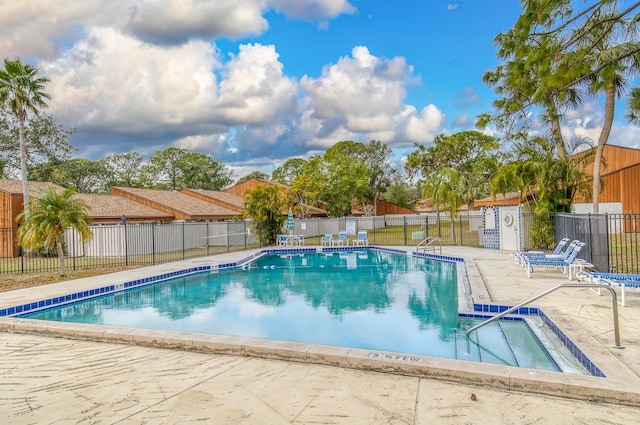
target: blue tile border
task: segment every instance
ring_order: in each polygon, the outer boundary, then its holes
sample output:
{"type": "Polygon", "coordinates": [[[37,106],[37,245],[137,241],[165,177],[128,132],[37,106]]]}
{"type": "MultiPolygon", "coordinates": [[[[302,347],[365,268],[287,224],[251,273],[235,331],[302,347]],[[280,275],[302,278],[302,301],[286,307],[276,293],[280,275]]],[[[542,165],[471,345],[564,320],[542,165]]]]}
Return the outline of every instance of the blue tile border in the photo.
{"type": "MultiPolygon", "coordinates": [[[[592,376],[599,377],[607,377],[600,368],[596,366],[568,336],[541,310],[535,307],[522,307],[511,314],[523,316],[538,316],[543,322],[558,338],[572,354],[589,372],[592,376]]],[[[487,319],[493,316],[479,313],[499,313],[507,310],[512,307],[507,305],[485,304],[474,304],[473,308],[476,313],[462,314],[459,316],[483,319],[487,319]]],[[[523,320],[523,317],[511,316],[506,316],[498,320],[523,320]]]]}

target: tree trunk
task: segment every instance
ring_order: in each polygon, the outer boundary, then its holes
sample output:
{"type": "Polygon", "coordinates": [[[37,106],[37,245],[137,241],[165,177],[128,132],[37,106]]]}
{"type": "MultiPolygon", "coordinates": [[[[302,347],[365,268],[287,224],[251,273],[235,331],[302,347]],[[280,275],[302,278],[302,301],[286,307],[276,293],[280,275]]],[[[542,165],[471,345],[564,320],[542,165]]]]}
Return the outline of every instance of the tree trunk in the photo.
{"type": "Polygon", "coordinates": [[[22,182],[23,196],[23,200],[24,218],[26,222],[29,219],[30,215],[29,197],[28,184],[28,180],[26,164],[26,157],[25,134],[25,122],[24,118],[20,118],[19,135],[20,161],[21,176],[22,182]]]}
{"type": "Polygon", "coordinates": [[[552,136],[556,146],[557,153],[559,158],[564,159],[567,157],[567,152],[565,146],[563,137],[561,131],[560,121],[557,112],[555,104],[552,100],[549,108],[552,136]]]}
{"type": "Polygon", "coordinates": [[[57,252],[59,260],[60,270],[60,276],[66,276],[65,260],[64,255],[63,247],[61,238],[63,237],[61,235],[60,237],[56,242],[57,252]]]}
{"type": "Polygon", "coordinates": [[[603,127],[601,131],[596,148],[593,171],[593,191],[592,195],[593,203],[593,214],[599,214],[599,195],[601,188],[600,182],[602,163],[603,152],[612,128],[615,109],[615,99],[616,89],[614,81],[608,81],[605,91],[605,111],[603,127]]]}

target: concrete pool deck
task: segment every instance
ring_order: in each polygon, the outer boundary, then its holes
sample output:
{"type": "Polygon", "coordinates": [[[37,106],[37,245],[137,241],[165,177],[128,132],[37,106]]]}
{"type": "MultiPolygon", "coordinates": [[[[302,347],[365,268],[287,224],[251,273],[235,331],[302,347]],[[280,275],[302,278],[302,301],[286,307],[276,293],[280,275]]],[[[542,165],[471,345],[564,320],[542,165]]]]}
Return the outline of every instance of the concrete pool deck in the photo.
{"type": "MultiPolygon", "coordinates": [[[[137,335],[138,341],[129,333],[111,329],[125,344],[98,342],[105,331],[77,335],[85,341],[43,336],[39,333],[56,335],[58,331],[17,326],[22,320],[6,318],[0,321],[0,330],[12,329],[16,332],[0,332],[0,411],[8,412],[9,423],[179,423],[195,421],[236,424],[336,423],[345,424],[405,423],[414,424],[505,423],[636,423],[640,413],[637,407],[580,399],[579,394],[570,394],[574,399],[535,394],[539,392],[562,395],[562,382],[603,379],[437,359],[428,362],[465,364],[469,375],[477,374],[479,369],[489,370],[474,385],[450,382],[459,376],[425,377],[381,373],[335,362],[338,366],[303,363],[311,359],[277,360],[244,355],[214,354],[132,345],[138,343],[158,344],[158,335],[137,335]],[[527,380],[526,374],[551,374],[550,391],[537,387],[539,379],[527,380]]],[[[593,295],[588,289],[564,288],[534,303],[570,328],[571,336],[606,373],[618,375],[600,382],[601,391],[637,396],[640,370],[640,291],[628,291],[627,306],[619,309],[623,350],[614,349],[610,297],[593,295]]],[[[515,304],[567,280],[558,270],[537,270],[530,280],[507,252],[460,247],[443,247],[443,254],[461,256],[476,265],[468,271],[484,280],[488,297],[495,303],[515,304]]],[[[0,308],[90,288],[198,265],[235,261],[247,256],[247,251],[168,264],[39,287],[0,293],[0,308]]],[[[169,337],[172,348],[185,342],[169,337]]],[[[300,354],[295,344],[287,344],[292,352],[300,354]]],[[[363,356],[362,363],[375,363],[363,356]]]]}

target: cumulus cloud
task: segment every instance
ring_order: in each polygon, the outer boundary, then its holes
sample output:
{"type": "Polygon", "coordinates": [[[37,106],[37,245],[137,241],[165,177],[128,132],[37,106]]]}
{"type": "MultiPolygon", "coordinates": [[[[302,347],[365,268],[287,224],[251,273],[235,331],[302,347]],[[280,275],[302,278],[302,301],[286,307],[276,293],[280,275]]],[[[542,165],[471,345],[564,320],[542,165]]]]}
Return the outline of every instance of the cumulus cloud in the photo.
{"type": "Polygon", "coordinates": [[[176,45],[195,40],[211,40],[221,37],[237,38],[242,36],[262,34],[270,27],[264,15],[271,7],[290,17],[312,21],[332,19],[342,14],[355,12],[355,8],[346,0],[226,0],[204,1],[142,0],[86,0],[75,2],[66,2],[63,7],[59,2],[47,0],[32,0],[26,1],[0,0],[0,51],[6,56],[27,56],[31,58],[51,60],[74,43],[83,39],[87,29],[96,26],[108,26],[150,43],[176,45]]]}
{"type": "Polygon", "coordinates": [[[388,59],[373,56],[365,46],[353,47],[351,57],[341,57],[337,63],[324,68],[321,76],[316,79],[304,76],[299,83],[310,99],[310,107],[314,113],[308,118],[319,120],[322,128],[333,138],[340,130],[347,135],[362,135],[369,139],[381,139],[391,144],[400,145],[410,142],[432,140],[435,129],[442,123],[443,115],[435,106],[430,105],[418,112],[414,106],[405,105],[404,100],[408,85],[416,83],[412,67],[408,65],[403,57],[388,59]]]}
{"type": "Polygon", "coordinates": [[[194,38],[203,39],[212,39],[222,36],[234,37],[251,34],[260,34],[268,28],[268,22],[262,16],[265,10],[265,5],[263,1],[253,0],[225,0],[188,2],[169,0],[138,0],[126,7],[126,20],[124,24],[124,28],[140,38],[151,42],[175,44],[182,43],[194,38]]]}
{"type": "Polygon", "coordinates": [[[87,38],[77,43],[63,56],[52,62],[42,62],[41,70],[52,79],[48,88],[53,97],[50,106],[53,113],[65,121],[80,126],[97,127],[129,132],[146,131],[150,126],[167,125],[184,125],[200,121],[217,94],[216,76],[211,70],[220,67],[219,59],[210,43],[195,41],[176,47],[163,47],[143,43],[109,28],[97,28],[90,31],[87,38]]]}

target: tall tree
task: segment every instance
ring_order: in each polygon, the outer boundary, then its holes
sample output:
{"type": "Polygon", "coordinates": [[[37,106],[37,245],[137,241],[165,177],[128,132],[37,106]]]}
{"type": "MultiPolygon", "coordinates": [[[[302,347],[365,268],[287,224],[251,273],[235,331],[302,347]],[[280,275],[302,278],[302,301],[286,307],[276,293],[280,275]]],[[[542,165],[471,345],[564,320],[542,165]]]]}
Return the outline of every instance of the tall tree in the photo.
{"type": "Polygon", "coordinates": [[[4,61],[4,69],[0,69],[0,103],[7,103],[10,109],[20,123],[19,130],[20,162],[21,177],[22,181],[25,218],[29,217],[30,213],[27,168],[27,154],[24,137],[26,124],[30,114],[38,115],[41,108],[46,107],[45,99],[51,99],[50,95],[43,91],[45,86],[49,81],[49,77],[37,77],[38,70],[30,65],[21,63],[20,59],[10,60],[7,57],[4,61]]]}
{"type": "Polygon", "coordinates": [[[372,140],[368,143],[350,141],[342,141],[327,150],[327,154],[336,156],[341,155],[357,161],[367,166],[366,175],[368,180],[367,189],[358,198],[363,207],[366,216],[376,215],[378,202],[381,196],[386,190],[394,179],[399,171],[398,166],[391,161],[391,157],[393,153],[389,146],[377,140],[372,140]]]}
{"type": "MultiPolygon", "coordinates": [[[[53,162],[62,161],[70,158],[71,154],[75,149],[69,142],[69,138],[74,134],[75,128],[68,129],[59,124],[51,114],[41,113],[28,120],[24,135],[27,170],[42,162],[53,162]]],[[[0,104],[0,161],[6,163],[7,174],[16,177],[20,176],[20,156],[19,133],[20,123],[6,105],[0,104]]]]}
{"type": "Polygon", "coordinates": [[[145,166],[143,172],[146,187],[169,190],[179,190],[183,188],[214,190],[220,190],[232,183],[233,171],[229,169],[206,154],[191,152],[183,148],[170,147],[156,152],[145,166]]]}
{"type": "Polygon", "coordinates": [[[57,193],[54,189],[50,189],[39,198],[32,201],[32,214],[27,218],[24,210],[18,218],[25,221],[18,231],[18,237],[21,245],[27,248],[36,250],[41,248],[48,249],[55,247],[58,254],[61,277],[66,275],[63,241],[64,232],[69,228],[75,229],[78,235],[83,242],[91,238],[92,234],[90,226],[91,218],[88,214],[89,208],[81,199],[73,198],[75,192],[71,189],[66,189],[61,193],[57,193]]]}
{"type": "Polygon", "coordinates": [[[106,190],[106,181],[108,177],[108,173],[101,161],[93,161],[83,158],[74,158],[69,160],[40,163],[30,169],[28,174],[30,180],[37,181],[51,182],[67,188],[72,188],[81,193],[91,193],[104,192],[106,190]]]}
{"type": "Polygon", "coordinates": [[[129,153],[111,154],[105,157],[100,160],[108,176],[105,182],[105,188],[108,192],[112,187],[117,186],[132,188],[136,188],[143,187],[142,175],[143,167],[143,158],[138,152],[127,152],[129,153]]]}
{"type": "Polygon", "coordinates": [[[497,138],[475,131],[466,131],[447,136],[441,135],[437,136],[432,146],[416,145],[416,149],[409,154],[406,165],[407,171],[414,175],[420,172],[427,186],[439,187],[443,184],[454,185],[454,192],[446,197],[448,201],[444,206],[445,210],[455,211],[452,216],[456,216],[459,206],[466,204],[471,208],[474,200],[488,195],[490,191],[488,181],[501,162],[503,156],[500,150],[500,144],[497,138]]]}
{"type": "Polygon", "coordinates": [[[271,179],[273,181],[284,185],[289,186],[303,173],[303,170],[307,163],[307,161],[301,158],[290,158],[281,166],[277,168],[272,172],[271,179]]]}
{"type": "Polygon", "coordinates": [[[229,168],[223,164],[215,160],[209,155],[203,153],[193,152],[189,152],[179,164],[182,170],[183,180],[183,187],[196,189],[213,190],[219,191],[233,183],[233,177],[235,173],[229,168]]]}
{"type": "Polygon", "coordinates": [[[351,214],[353,200],[364,206],[370,192],[369,187],[369,169],[366,163],[356,157],[349,155],[345,149],[348,144],[354,142],[340,142],[327,150],[320,160],[316,162],[314,179],[321,182],[323,186],[319,198],[327,207],[329,214],[334,217],[346,216],[351,214]]]}

